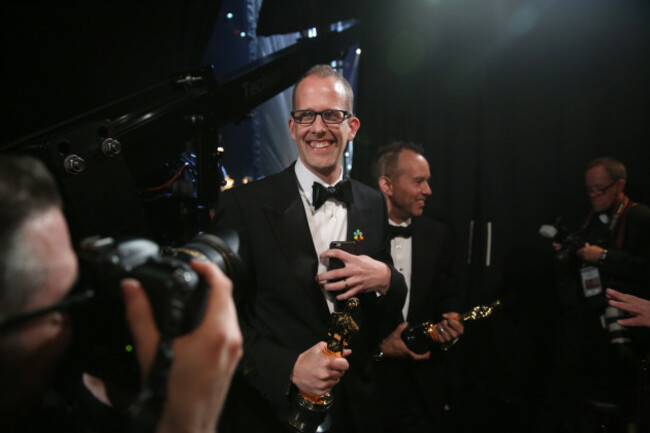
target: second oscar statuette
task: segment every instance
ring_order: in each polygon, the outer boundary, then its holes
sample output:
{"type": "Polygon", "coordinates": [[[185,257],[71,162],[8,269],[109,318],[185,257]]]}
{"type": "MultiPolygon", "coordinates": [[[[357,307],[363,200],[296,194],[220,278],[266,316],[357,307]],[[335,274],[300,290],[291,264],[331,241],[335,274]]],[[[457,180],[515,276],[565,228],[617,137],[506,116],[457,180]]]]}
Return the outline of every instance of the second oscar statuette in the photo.
{"type": "MultiPolygon", "coordinates": [[[[407,328],[402,334],[402,339],[410,350],[416,353],[421,354],[434,349],[439,346],[440,342],[439,332],[435,323],[429,321],[407,328]]],[[[456,320],[463,323],[480,319],[490,316],[494,310],[501,305],[501,302],[498,300],[489,305],[480,305],[473,308],[469,311],[459,315],[456,320]]]]}

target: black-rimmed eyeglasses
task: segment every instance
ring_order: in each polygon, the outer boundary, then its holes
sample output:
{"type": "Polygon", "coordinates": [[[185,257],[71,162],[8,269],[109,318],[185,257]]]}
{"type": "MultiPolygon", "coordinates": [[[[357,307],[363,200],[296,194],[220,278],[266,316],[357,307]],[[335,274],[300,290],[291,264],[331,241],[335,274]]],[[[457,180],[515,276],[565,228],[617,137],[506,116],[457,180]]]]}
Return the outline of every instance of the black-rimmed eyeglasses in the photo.
{"type": "Polygon", "coordinates": [[[95,292],[91,290],[87,290],[83,292],[73,294],[65,298],[60,302],[51,306],[19,314],[4,320],[0,320],[0,334],[8,331],[13,328],[21,325],[31,320],[56,311],[66,311],[72,308],[86,303],[92,299],[95,295],[95,292]]]}
{"type": "Polygon", "coordinates": [[[618,182],[618,179],[603,187],[597,186],[585,186],[586,192],[588,194],[594,192],[598,194],[602,194],[618,182]]]}
{"type": "Polygon", "coordinates": [[[311,110],[296,110],[291,112],[292,117],[296,123],[306,125],[312,124],[315,120],[317,115],[320,115],[324,123],[331,124],[340,124],[347,119],[351,117],[351,113],[343,110],[325,110],[320,112],[311,110]]]}

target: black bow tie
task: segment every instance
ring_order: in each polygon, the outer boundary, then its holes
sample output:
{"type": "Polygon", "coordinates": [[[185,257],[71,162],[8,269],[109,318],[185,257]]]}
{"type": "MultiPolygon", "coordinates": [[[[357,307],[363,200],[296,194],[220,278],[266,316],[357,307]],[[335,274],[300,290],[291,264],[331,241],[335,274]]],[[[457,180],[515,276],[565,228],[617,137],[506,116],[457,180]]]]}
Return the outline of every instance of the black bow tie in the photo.
{"type": "Polygon", "coordinates": [[[317,210],[328,198],[334,198],[344,203],[349,204],[353,202],[351,183],[349,178],[338,183],[332,187],[326,187],[317,182],[313,182],[313,196],[312,203],[317,210]]]}
{"type": "Polygon", "coordinates": [[[412,236],[412,225],[404,226],[399,226],[389,225],[390,240],[396,237],[401,237],[408,238],[412,236]]]}

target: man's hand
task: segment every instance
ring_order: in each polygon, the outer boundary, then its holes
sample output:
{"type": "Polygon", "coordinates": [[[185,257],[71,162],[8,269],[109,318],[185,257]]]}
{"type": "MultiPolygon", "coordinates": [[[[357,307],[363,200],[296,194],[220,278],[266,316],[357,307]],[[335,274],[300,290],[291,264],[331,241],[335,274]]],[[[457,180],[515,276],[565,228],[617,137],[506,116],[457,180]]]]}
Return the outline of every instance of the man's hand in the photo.
{"type": "Polygon", "coordinates": [[[328,291],[345,291],[336,297],[339,300],[346,300],[354,296],[359,293],[375,291],[384,294],[389,290],[391,274],[390,269],[388,265],[384,263],[373,259],[365,255],[354,255],[338,249],[330,249],[323,252],[320,257],[321,259],[338,258],[344,263],[345,267],[328,271],[316,276],[317,281],[321,284],[324,289],[328,291]]]}
{"type": "Polygon", "coordinates": [[[464,332],[464,325],[457,320],[459,314],[455,312],[449,312],[442,315],[444,319],[434,326],[436,326],[437,334],[440,340],[439,341],[443,343],[450,342],[460,337],[464,332]]]}
{"type": "Polygon", "coordinates": [[[410,350],[402,340],[401,335],[408,325],[408,322],[403,322],[394,329],[382,342],[380,346],[380,350],[386,357],[401,358],[410,358],[417,361],[425,360],[430,358],[430,351],[423,354],[418,354],[410,350]]]}
{"type": "Polygon", "coordinates": [[[622,293],[612,289],[606,289],[606,295],[609,300],[609,305],[629,313],[634,317],[622,319],[618,319],[617,323],[623,326],[641,326],[650,327],[650,300],[643,299],[632,295],[622,293]]]}
{"type": "Polygon", "coordinates": [[[599,260],[604,249],[596,245],[591,245],[588,243],[586,243],[585,246],[577,251],[577,255],[586,263],[597,263],[599,260]]]}
{"type": "MultiPolygon", "coordinates": [[[[193,261],[191,267],[206,280],[210,287],[205,315],[199,326],[189,334],[176,338],[173,343],[174,358],[167,386],[167,400],[157,429],[158,433],[169,432],[214,433],[235,368],[242,354],[242,338],[232,297],[232,283],[213,263],[193,261]]],[[[151,368],[160,336],[155,324],[150,303],[142,287],[136,280],[123,280],[122,285],[126,307],[126,315],[134,340],[138,361],[145,378],[151,368]]]]}
{"type": "MultiPolygon", "coordinates": [[[[348,361],[343,357],[334,357],[325,353],[326,347],[326,342],[319,342],[298,356],[290,379],[293,384],[302,392],[313,396],[321,396],[329,392],[340,380],[349,367],[348,361]]],[[[347,356],[352,352],[347,348],[342,355],[347,356]]]]}

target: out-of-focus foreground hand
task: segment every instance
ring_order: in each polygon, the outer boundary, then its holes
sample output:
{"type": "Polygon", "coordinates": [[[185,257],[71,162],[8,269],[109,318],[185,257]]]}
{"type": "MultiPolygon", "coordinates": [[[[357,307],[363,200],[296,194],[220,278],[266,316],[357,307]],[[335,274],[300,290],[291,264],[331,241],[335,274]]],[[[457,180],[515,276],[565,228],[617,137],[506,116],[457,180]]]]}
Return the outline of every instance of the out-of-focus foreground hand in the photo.
{"type": "MultiPolygon", "coordinates": [[[[188,334],[177,338],[173,341],[174,360],[171,368],[167,390],[167,400],[157,429],[157,433],[214,433],[236,365],[241,357],[243,341],[232,296],[232,283],[214,263],[193,261],[190,266],[205,279],[211,288],[203,320],[195,330],[188,334]]],[[[145,378],[152,365],[160,336],[155,324],[151,307],[143,288],[136,280],[129,279],[122,282],[126,308],[126,315],[134,340],[138,361],[145,378]]]]}
{"type": "Polygon", "coordinates": [[[612,289],[607,289],[606,294],[609,304],[614,307],[627,312],[631,314],[633,317],[622,319],[618,319],[617,323],[623,326],[641,326],[650,327],[650,300],[643,299],[629,294],[625,294],[612,289]]]}

